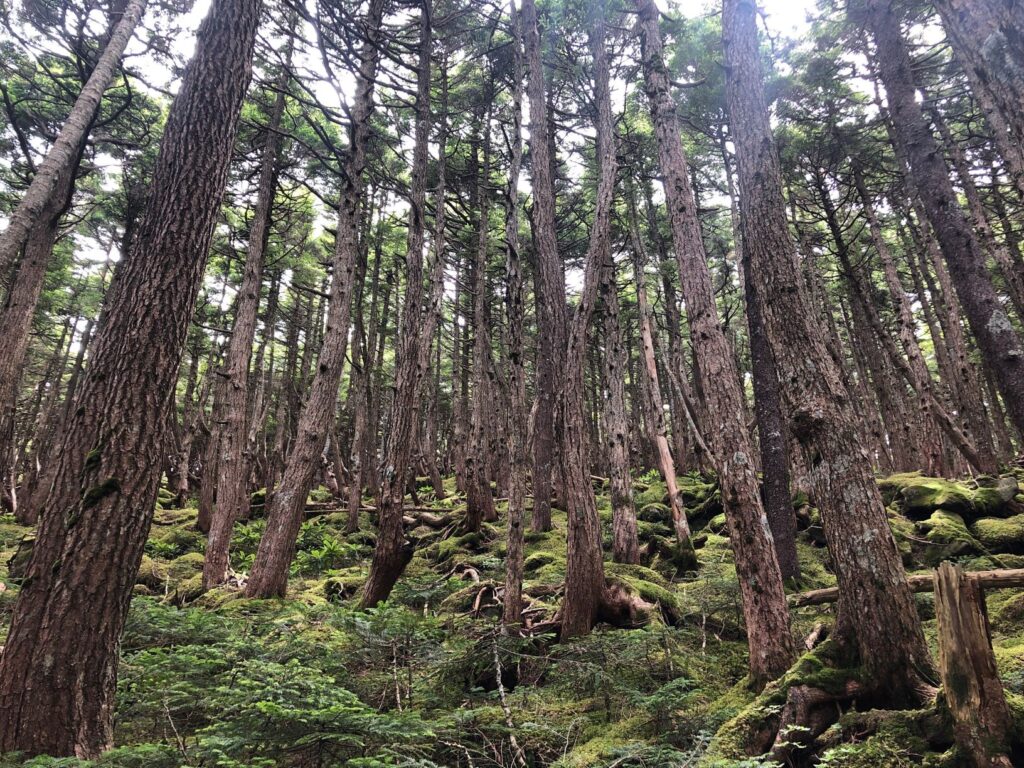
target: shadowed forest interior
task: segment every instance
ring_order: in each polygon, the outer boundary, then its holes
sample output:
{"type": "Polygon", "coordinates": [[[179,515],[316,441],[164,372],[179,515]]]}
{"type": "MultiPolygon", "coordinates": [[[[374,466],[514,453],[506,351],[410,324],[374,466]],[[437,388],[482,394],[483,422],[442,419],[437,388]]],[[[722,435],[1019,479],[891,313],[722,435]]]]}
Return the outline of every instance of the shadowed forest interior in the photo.
{"type": "Polygon", "coordinates": [[[195,768],[758,768],[1011,768],[1024,762],[1024,2],[1001,0],[6,0],[0,2],[0,657],[0,766],[195,768]]]}

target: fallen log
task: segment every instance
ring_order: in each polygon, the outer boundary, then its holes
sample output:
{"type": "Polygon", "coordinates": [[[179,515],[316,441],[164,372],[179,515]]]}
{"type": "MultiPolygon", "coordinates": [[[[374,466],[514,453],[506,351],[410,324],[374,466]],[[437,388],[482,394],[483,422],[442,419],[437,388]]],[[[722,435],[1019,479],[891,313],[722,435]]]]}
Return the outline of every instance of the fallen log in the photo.
{"type": "MultiPolygon", "coordinates": [[[[1001,569],[995,570],[974,572],[970,574],[982,588],[999,588],[1024,587],[1024,569],[1001,569]]],[[[786,597],[791,608],[826,604],[838,601],[839,591],[838,587],[832,587],[793,594],[786,597]]],[[[912,592],[917,593],[931,592],[934,588],[933,577],[931,573],[909,576],[907,580],[912,592]]]]}

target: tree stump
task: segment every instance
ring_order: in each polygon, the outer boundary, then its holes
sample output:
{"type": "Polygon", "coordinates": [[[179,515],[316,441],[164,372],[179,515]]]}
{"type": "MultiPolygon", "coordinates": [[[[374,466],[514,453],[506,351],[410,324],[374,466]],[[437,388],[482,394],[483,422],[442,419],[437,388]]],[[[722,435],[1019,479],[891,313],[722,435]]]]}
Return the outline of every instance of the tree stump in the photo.
{"type": "Polygon", "coordinates": [[[941,679],[950,711],[954,720],[954,734],[957,743],[974,768],[1012,768],[1007,752],[1010,717],[1002,685],[998,677],[992,648],[984,594],[979,579],[946,561],[938,567],[934,576],[935,601],[939,635],[939,660],[941,679]]]}

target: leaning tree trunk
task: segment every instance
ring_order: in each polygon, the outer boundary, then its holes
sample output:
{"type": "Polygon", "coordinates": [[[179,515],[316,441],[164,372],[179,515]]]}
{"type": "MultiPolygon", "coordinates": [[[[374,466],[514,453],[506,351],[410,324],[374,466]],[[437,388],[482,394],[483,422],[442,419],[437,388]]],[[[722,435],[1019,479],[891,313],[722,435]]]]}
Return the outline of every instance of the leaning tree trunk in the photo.
{"type": "MultiPolygon", "coordinates": [[[[677,486],[675,464],[669,443],[654,346],[653,313],[648,297],[644,272],[647,260],[646,252],[639,230],[631,184],[628,193],[627,208],[639,321],[644,372],[641,386],[647,402],[650,421],[648,425],[649,438],[653,442],[660,471],[666,485],[677,543],[682,544],[689,539],[690,531],[680,491],[677,486]]],[[[620,552],[617,546],[612,550],[616,558],[631,556],[628,545],[632,543],[631,537],[622,542],[628,546],[620,552]]],[[[632,536],[636,536],[634,519],[632,536]]],[[[622,562],[639,562],[636,560],[626,559],[622,562]]],[[[619,541],[613,537],[613,545],[619,541]]]]}
{"type": "Polygon", "coordinates": [[[96,65],[79,95],[61,130],[18,205],[9,217],[7,228],[0,237],[0,276],[6,275],[27,243],[30,233],[54,197],[60,197],[60,177],[73,175],[73,170],[98,111],[103,94],[112,82],[117,72],[121,57],[141,18],[146,4],[145,0],[129,0],[112,32],[96,65]]]}
{"type": "MultiPolygon", "coordinates": [[[[130,40],[145,8],[145,0],[131,0],[111,32],[100,58],[78,97],[66,122],[15,211],[10,216],[7,228],[0,237],[0,282],[4,279],[20,254],[21,258],[0,317],[0,338],[4,338],[4,354],[0,360],[0,509],[17,515],[15,428],[17,395],[29,341],[32,319],[42,291],[61,219],[70,205],[75,187],[75,179],[92,125],[99,111],[102,95],[116,74],[122,53],[130,40]]],[[[36,515],[27,505],[21,518],[26,522],[36,515]]]]}
{"type": "Polygon", "coordinates": [[[723,141],[722,152],[730,200],[734,245],[738,253],[738,269],[743,290],[748,329],[749,350],[761,463],[764,506],[783,578],[798,578],[800,573],[796,544],[797,527],[790,486],[790,463],[787,431],[783,414],[778,370],[765,331],[761,299],[756,283],[745,278],[750,268],[749,258],[742,242],[731,160],[723,141]]]}
{"type": "Polygon", "coordinates": [[[4,654],[0,658],[0,750],[93,758],[111,746],[119,641],[152,517],[163,458],[164,439],[180,358],[201,282],[233,146],[241,105],[250,78],[252,54],[261,5],[259,0],[216,0],[197,34],[197,48],[169,114],[142,224],[119,267],[75,410],[68,421],[25,582],[16,603],[4,654]]]}
{"type": "Polygon", "coordinates": [[[671,94],[669,73],[664,64],[658,12],[653,0],[634,0],[639,14],[638,26],[646,92],[653,123],[682,288],[698,368],[703,381],[706,407],[718,422],[718,428],[709,432],[736,562],[750,651],[751,679],[760,686],[783,673],[793,658],[793,646],[780,568],[766,520],[743,413],[743,399],[730,346],[718,319],[713,289],[675,113],[675,103],[671,94]]]}
{"type": "Polygon", "coordinates": [[[868,0],[866,20],[875,40],[877,64],[886,92],[896,140],[906,153],[914,183],[949,270],[956,292],[976,340],[984,362],[992,371],[1012,421],[1018,430],[1024,431],[1024,341],[1009,320],[992,283],[977,236],[964,215],[952,185],[944,158],[917,102],[910,55],[901,34],[901,18],[888,0],[868,0]]]}
{"type": "Polygon", "coordinates": [[[247,596],[262,598],[285,595],[289,571],[308,496],[328,434],[333,424],[348,336],[354,273],[363,194],[362,174],[366,163],[366,149],[369,138],[384,0],[372,0],[363,27],[365,37],[361,51],[351,123],[349,149],[339,202],[335,252],[333,259],[326,336],[321,347],[316,373],[306,402],[299,417],[295,443],[288,457],[280,484],[269,498],[267,509],[267,522],[245,590],[247,596]]]}
{"type": "Polygon", "coordinates": [[[917,699],[921,671],[931,666],[919,619],[868,458],[863,449],[849,396],[804,298],[794,245],[787,227],[778,156],[771,131],[764,92],[754,6],[741,0],[724,0],[723,36],[726,64],[726,99],[738,164],[743,243],[750,257],[750,279],[760,288],[765,326],[778,367],[794,435],[813,460],[810,478],[841,591],[837,638],[854,638],[867,685],[879,686],[894,705],[917,699]]]}
{"type": "Polygon", "coordinates": [[[1014,4],[998,0],[936,0],[934,6],[940,15],[951,48],[989,125],[996,146],[1005,161],[1010,177],[1020,194],[1024,196],[1024,85],[1021,81],[1020,70],[1024,63],[1021,59],[1019,28],[1011,24],[1008,28],[1000,23],[1009,20],[998,11],[999,4],[1008,9],[1014,4]]]}
{"type": "Polygon", "coordinates": [[[423,291],[423,257],[426,215],[426,178],[431,107],[430,102],[432,33],[431,22],[431,0],[422,0],[421,12],[415,124],[410,193],[410,207],[406,254],[406,294],[403,308],[389,429],[385,442],[378,500],[378,535],[368,578],[361,597],[362,607],[373,607],[387,598],[412,555],[411,545],[406,545],[403,526],[403,504],[415,430],[419,412],[417,399],[425,369],[421,345],[430,346],[430,335],[422,339],[423,291]]]}
{"type": "Polygon", "coordinates": [[[258,182],[257,198],[250,227],[247,250],[236,307],[233,330],[226,354],[225,368],[220,373],[223,400],[220,407],[220,419],[210,439],[217,441],[210,454],[216,463],[217,502],[211,520],[203,567],[203,589],[210,589],[226,581],[229,568],[229,546],[235,521],[247,514],[249,497],[249,464],[247,460],[248,430],[247,419],[249,366],[257,322],[265,252],[269,235],[282,143],[281,124],[285,107],[285,89],[289,83],[290,48],[275,86],[276,94],[267,126],[258,182]]]}
{"type": "Polygon", "coordinates": [[[32,322],[58,235],[60,221],[70,205],[74,187],[74,179],[84,147],[84,141],[69,166],[60,173],[51,198],[39,212],[39,217],[28,233],[18,268],[5,304],[0,312],[0,336],[3,340],[3,353],[0,357],[0,509],[16,515],[22,523],[32,522],[37,514],[28,503],[19,505],[17,487],[17,438],[16,431],[18,394],[29,345],[32,322]]]}

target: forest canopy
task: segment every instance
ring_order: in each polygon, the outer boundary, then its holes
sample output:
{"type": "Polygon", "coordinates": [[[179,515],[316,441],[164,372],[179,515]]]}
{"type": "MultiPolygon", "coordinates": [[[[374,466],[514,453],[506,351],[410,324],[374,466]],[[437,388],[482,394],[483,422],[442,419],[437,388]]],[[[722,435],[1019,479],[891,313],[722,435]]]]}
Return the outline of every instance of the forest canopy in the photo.
{"type": "Polygon", "coordinates": [[[887,766],[1002,768],[1024,764],[1024,248],[1024,6],[1012,0],[316,0],[5,0],[0,6],[0,629],[0,766],[398,767],[887,766]]]}

